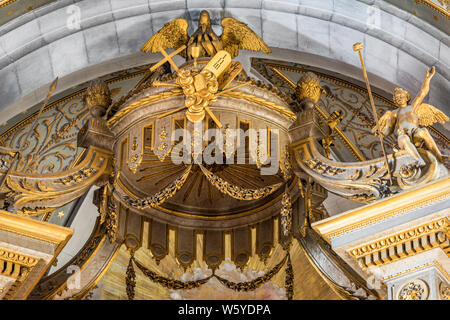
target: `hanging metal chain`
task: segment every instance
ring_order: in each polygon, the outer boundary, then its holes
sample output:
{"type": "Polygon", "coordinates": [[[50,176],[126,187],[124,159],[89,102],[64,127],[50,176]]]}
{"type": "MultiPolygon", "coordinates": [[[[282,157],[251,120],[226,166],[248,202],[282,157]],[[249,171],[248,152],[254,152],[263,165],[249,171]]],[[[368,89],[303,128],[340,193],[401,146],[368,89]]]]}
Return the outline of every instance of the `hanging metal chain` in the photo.
{"type": "Polygon", "coordinates": [[[128,298],[128,300],[133,300],[135,296],[136,276],[136,274],[133,266],[134,256],[134,251],[131,251],[131,254],[129,262],[126,273],[126,290],[128,298]]]}
{"type": "Polygon", "coordinates": [[[311,198],[312,192],[312,180],[309,176],[308,179],[304,184],[302,180],[303,179],[299,179],[299,187],[302,198],[303,196],[304,202],[304,216],[305,214],[304,224],[300,231],[302,237],[304,238],[306,235],[307,230],[310,226],[310,218],[312,214],[312,202],[311,198]]]}
{"type": "Polygon", "coordinates": [[[133,259],[136,265],[143,273],[145,275],[152,281],[161,285],[166,288],[176,290],[187,289],[191,289],[199,287],[209,281],[213,276],[213,275],[203,279],[195,281],[189,281],[185,282],[168,278],[161,276],[145,267],[137,261],[133,259]]]}
{"type": "Polygon", "coordinates": [[[287,261],[285,273],[286,273],[285,278],[285,282],[286,296],[288,300],[293,300],[294,292],[294,275],[292,266],[291,261],[290,254],[288,251],[287,256],[287,261]]]}
{"type": "MultiPolygon", "coordinates": [[[[272,279],[282,268],[286,261],[289,261],[288,270],[289,270],[289,279],[292,279],[293,284],[293,276],[292,267],[290,264],[290,260],[289,253],[273,268],[262,276],[251,281],[236,283],[223,278],[214,273],[206,278],[194,281],[187,281],[185,282],[168,278],[157,274],[157,273],[150,270],[144,266],[134,258],[134,254],[132,251],[126,275],[127,291],[128,298],[131,300],[134,299],[134,290],[136,283],[136,275],[133,267],[133,263],[152,281],[168,289],[179,290],[186,290],[200,287],[202,285],[207,283],[210,279],[214,277],[220,282],[228,288],[240,292],[246,292],[255,290],[272,279]]],[[[294,291],[289,289],[287,292],[287,297],[291,296],[289,292],[294,291]]],[[[288,283],[288,278],[286,278],[286,283],[288,283]]]]}
{"type": "Polygon", "coordinates": [[[288,256],[286,255],[280,263],[279,263],[273,268],[264,275],[253,280],[248,282],[242,282],[238,283],[232,282],[221,277],[216,275],[213,276],[217,279],[224,285],[228,288],[239,292],[243,292],[252,291],[271,280],[275,275],[279,272],[286,261],[288,256]]]}

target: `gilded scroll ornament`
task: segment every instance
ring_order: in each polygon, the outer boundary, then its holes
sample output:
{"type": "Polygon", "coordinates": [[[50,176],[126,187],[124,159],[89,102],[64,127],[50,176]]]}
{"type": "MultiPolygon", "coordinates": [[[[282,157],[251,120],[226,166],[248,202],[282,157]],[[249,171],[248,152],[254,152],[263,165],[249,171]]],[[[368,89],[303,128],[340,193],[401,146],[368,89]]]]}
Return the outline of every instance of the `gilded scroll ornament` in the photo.
{"type": "Polygon", "coordinates": [[[105,223],[106,233],[109,241],[112,243],[116,240],[118,232],[118,225],[119,221],[118,210],[117,205],[111,197],[108,197],[108,208],[107,213],[105,219],[105,223]]]}
{"type": "Polygon", "coordinates": [[[6,180],[6,184],[9,189],[15,192],[11,194],[15,209],[22,210],[25,206],[25,211],[32,213],[30,209],[37,210],[34,208],[44,207],[43,203],[45,202],[45,207],[50,208],[59,207],[73,200],[78,197],[102,176],[110,173],[111,168],[111,164],[109,160],[110,154],[101,149],[94,147],[90,147],[87,152],[85,158],[75,167],[64,172],[55,174],[41,175],[26,175],[14,172],[6,180]]]}
{"type": "Polygon", "coordinates": [[[282,208],[280,214],[281,224],[282,228],[282,232],[284,236],[289,236],[291,232],[292,222],[292,206],[290,197],[287,191],[283,194],[283,195],[281,203],[282,203],[282,208]]]}
{"type": "Polygon", "coordinates": [[[189,60],[199,57],[211,57],[221,50],[224,50],[231,54],[232,58],[236,57],[240,49],[256,51],[262,51],[266,53],[271,53],[270,49],[257,34],[252,31],[247,25],[233,18],[229,17],[222,19],[223,32],[221,36],[217,36],[213,30],[211,25],[210,14],[206,11],[201,11],[197,30],[189,37],[187,32],[188,26],[188,21],[184,19],[176,19],[166,24],[144,44],[141,50],[145,52],[157,52],[161,49],[177,49],[186,44],[186,46],[181,55],[189,60]]]}
{"type": "Polygon", "coordinates": [[[207,180],[221,192],[239,200],[254,200],[263,198],[271,194],[279,188],[284,183],[279,183],[257,189],[248,189],[233,185],[219,177],[201,165],[199,165],[207,180]]]}
{"type": "Polygon", "coordinates": [[[180,89],[172,89],[174,90],[166,91],[162,92],[136,101],[131,103],[119,111],[107,122],[109,127],[114,126],[118,121],[131,112],[136,109],[142,106],[160,101],[169,98],[183,95],[183,91],[180,89]]]}

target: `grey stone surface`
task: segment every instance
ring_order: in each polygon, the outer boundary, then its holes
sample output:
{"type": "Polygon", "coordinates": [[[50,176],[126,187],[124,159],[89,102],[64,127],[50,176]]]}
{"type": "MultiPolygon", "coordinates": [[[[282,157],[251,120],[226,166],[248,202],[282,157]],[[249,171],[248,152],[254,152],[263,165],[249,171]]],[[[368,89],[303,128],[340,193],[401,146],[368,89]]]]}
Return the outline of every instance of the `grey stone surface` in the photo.
{"type": "Polygon", "coordinates": [[[265,10],[262,10],[262,33],[263,39],[269,46],[293,49],[298,49],[297,28],[297,22],[296,15],[282,12],[278,12],[265,10]]]}
{"type": "Polygon", "coordinates": [[[161,28],[168,22],[174,19],[181,18],[187,18],[186,10],[182,9],[184,10],[175,10],[168,12],[159,12],[153,13],[151,14],[152,30],[154,34],[156,32],[161,28]]]}
{"type": "Polygon", "coordinates": [[[186,4],[187,8],[209,9],[214,8],[224,8],[224,5],[226,0],[186,0],[186,4]]]}
{"type": "Polygon", "coordinates": [[[431,35],[415,26],[410,24],[406,24],[405,40],[410,42],[424,51],[436,59],[438,57],[439,49],[439,40],[435,38],[431,35]]]}
{"type": "Polygon", "coordinates": [[[280,12],[284,12],[292,14],[296,14],[299,10],[299,6],[297,1],[290,1],[286,0],[282,1],[270,0],[264,0],[262,4],[262,9],[270,11],[280,12]]]}
{"type": "Polygon", "coordinates": [[[83,31],[86,43],[86,47],[88,48],[88,58],[89,64],[92,64],[100,62],[111,59],[119,55],[119,46],[115,22],[110,22],[105,24],[100,25],[87,29],[83,31]]]}
{"type": "Polygon", "coordinates": [[[423,80],[426,73],[427,66],[415,58],[399,49],[398,54],[397,83],[401,86],[408,90],[412,92],[417,92],[420,88],[423,80]]]}
{"type": "Polygon", "coordinates": [[[0,44],[3,49],[12,59],[16,60],[40,48],[45,45],[44,39],[41,36],[39,25],[37,20],[33,20],[31,21],[19,26],[18,28],[7,33],[0,37],[0,44]]]}
{"type": "Polygon", "coordinates": [[[53,42],[49,45],[49,51],[55,75],[59,76],[72,73],[82,68],[88,64],[87,50],[86,49],[85,41],[82,31],[53,42]]]}
{"type": "MultiPolygon", "coordinates": [[[[21,91],[18,80],[17,73],[15,69],[15,65],[12,64],[7,66],[0,70],[0,77],[2,84],[0,87],[0,96],[3,104],[7,106],[13,103],[17,97],[21,95],[21,91]]],[[[9,119],[5,117],[0,117],[0,126],[4,122],[9,119]]]]}
{"type": "Polygon", "coordinates": [[[36,84],[43,84],[51,82],[56,76],[53,72],[53,67],[52,62],[50,58],[49,48],[45,46],[25,56],[18,60],[15,64],[17,72],[19,83],[21,89],[21,93],[24,94],[31,92],[36,88],[36,84]]]}
{"type": "MultiPolygon", "coordinates": [[[[239,17],[239,20],[247,24],[249,28],[250,28],[256,33],[260,36],[262,35],[262,28],[261,11],[258,9],[234,9],[231,11],[225,8],[224,17],[232,17],[234,18],[239,17]]],[[[223,30],[219,30],[221,31],[217,34],[221,34],[223,30]]]]}
{"type": "Polygon", "coordinates": [[[120,55],[126,55],[134,53],[139,51],[143,44],[148,39],[153,35],[151,23],[151,18],[150,14],[142,15],[114,21],[116,22],[116,26],[120,55]]]}
{"type": "Polygon", "coordinates": [[[398,49],[376,38],[366,34],[364,36],[365,49],[365,53],[364,60],[367,70],[377,70],[378,74],[390,82],[395,83],[397,79],[396,80],[397,63],[398,49]],[[384,68],[380,68],[381,65],[384,68]]]}
{"type": "Polygon", "coordinates": [[[62,7],[48,13],[44,15],[38,16],[37,20],[39,24],[42,35],[46,43],[50,43],[58,40],[64,37],[71,35],[75,30],[69,29],[67,23],[70,16],[70,11],[68,11],[68,7],[62,7]]]}
{"type": "Polygon", "coordinates": [[[114,20],[124,19],[130,17],[143,15],[149,13],[150,11],[148,0],[135,0],[131,5],[129,2],[121,0],[110,0],[111,6],[113,13],[114,20]]]}
{"type": "Polygon", "coordinates": [[[225,3],[225,8],[242,8],[257,9],[261,9],[263,0],[248,0],[244,1],[240,0],[226,0],[225,3]]]}
{"type": "Polygon", "coordinates": [[[94,26],[105,24],[114,20],[113,14],[112,13],[110,0],[96,0],[94,5],[93,1],[85,0],[75,3],[80,8],[81,16],[81,28],[84,29],[90,28],[94,26]]]}
{"type": "Polygon", "coordinates": [[[398,17],[382,10],[380,10],[379,23],[379,27],[374,26],[368,29],[367,33],[371,35],[381,39],[387,42],[396,47],[400,46],[403,41],[405,33],[406,27],[405,21],[398,17]]]}
{"type": "Polygon", "coordinates": [[[310,53],[326,56],[330,56],[330,24],[326,21],[319,19],[306,16],[299,15],[297,16],[298,34],[298,46],[299,50],[306,52],[312,52],[310,53]]]}
{"type": "Polygon", "coordinates": [[[440,44],[439,54],[439,58],[438,56],[439,61],[445,65],[450,66],[450,47],[442,42],[440,44]]]}
{"type": "Polygon", "coordinates": [[[3,49],[0,43],[0,70],[12,63],[15,61],[9,56],[7,54],[3,49]]]}
{"type": "Polygon", "coordinates": [[[43,16],[55,11],[56,11],[61,8],[65,8],[68,6],[75,4],[76,1],[72,0],[57,0],[59,1],[52,2],[44,6],[39,7],[33,10],[32,13],[37,17],[43,16]]]}
{"type": "Polygon", "coordinates": [[[148,0],[149,2],[150,13],[159,12],[170,12],[170,11],[183,9],[184,11],[186,8],[186,1],[184,0],[175,0],[171,1],[157,0],[148,0]]]}
{"type": "MultiPolygon", "coordinates": [[[[354,65],[360,65],[359,59],[357,54],[353,51],[352,47],[354,43],[359,42],[364,44],[364,33],[350,28],[333,23],[330,27],[330,55],[334,58],[341,61],[354,65]]],[[[363,54],[365,53],[366,49],[364,46],[363,50],[363,54]]]]}
{"type": "Polygon", "coordinates": [[[330,216],[333,216],[338,214],[344,212],[363,206],[363,204],[343,198],[334,194],[330,192],[329,192],[327,197],[323,202],[323,204],[327,211],[330,216]]]}
{"type": "Polygon", "coordinates": [[[351,27],[354,25],[359,25],[360,31],[364,32],[367,27],[368,23],[376,21],[377,9],[369,6],[361,2],[349,0],[340,0],[334,2],[334,12],[331,21],[347,26],[351,27]],[[350,8],[352,8],[352,13],[353,14],[349,15],[350,8]]]}
{"type": "MultiPolygon", "coordinates": [[[[449,98],[450,86],[450,82],[440,74],[436,70],[436,73],[432,80],[434,85],[430,86],[430,91],[428,97],[428,103],[435,106],[441,110],[442,110],[450,117],[449,98]]],[[[450,123],[446,121],[445,125],[448,131],[450,129],[450,123]]],[[[437,65],[437,70],[439,70],[437,65]]]]}

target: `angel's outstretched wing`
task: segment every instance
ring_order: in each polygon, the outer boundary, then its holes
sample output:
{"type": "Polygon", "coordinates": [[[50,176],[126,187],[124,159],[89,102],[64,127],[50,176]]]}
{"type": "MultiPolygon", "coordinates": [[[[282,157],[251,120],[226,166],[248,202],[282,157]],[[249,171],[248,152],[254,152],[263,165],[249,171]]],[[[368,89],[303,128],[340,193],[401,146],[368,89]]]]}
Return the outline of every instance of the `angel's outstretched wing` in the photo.
{"type": "Polygon", "coordinates": [[[270,53],[271,50],[258,35],[251,30],[246,24],[239,21],[233,18],[224,18],[221,23],[223,27],[223,32],[221,38],[224,50],[230,53],[233,58],[237,56],[240,48],[241,49],[256,51],[262,51],[265,53],[270,53]]]}
{"type": "MultiPolygon", "coordinates": [[[[397,113],[396,111],[386,111],[383,116],[379,119],[378,124],[380,128],[379,131],[383,136],[387,136],[391,134],[393,132],[395,125],[396,121],[397,113]]],[[[376,133],[377,129],[377,126],[376,126],[372,128],[372,133],[376,133]]]]}
{"type": "Polygon", "coordinates": [[[173,49],[177,49],[188,42],[188,37],[187,31],[188,25],[188,21],[180,18],[181,19],[176,19],[166,24],[144,44],[141,49],[142,51],[147,52],[151,51],[153,53],[158,52],[160,48],[166,49],[170,48],[173,49]]]}
{"type": "Polygon", "coordinates": [[[413,108],[413,111],[417,116],[419,120],[419,125],[424,126],[430,126],[435,123],[438,122],[443,123],[449,120],[449,117],[448,117],[441,111],[433,106],[428,104],[423,103],[413,108]]]}

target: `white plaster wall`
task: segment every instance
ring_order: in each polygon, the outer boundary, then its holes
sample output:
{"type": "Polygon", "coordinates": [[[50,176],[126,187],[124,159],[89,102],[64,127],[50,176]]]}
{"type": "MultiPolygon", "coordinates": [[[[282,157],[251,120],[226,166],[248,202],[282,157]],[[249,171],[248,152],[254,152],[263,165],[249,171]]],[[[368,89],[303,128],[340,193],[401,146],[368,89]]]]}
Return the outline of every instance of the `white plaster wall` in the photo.
{"type": "Polygon", "coordinates": [[[447,35],[410,14],[380,0],[213,0],[83,0],[61,0],[30,12],[0,27],[0,108],[0,120],[6,120],[44,98],[49,83],[58,75],[61,79],[58,92],[68,88],[74,79],[88,80],[99,73],[98,65],[103,73],[121,69],[125,66],[158,59],[159,55],[147,55],[139,52],[141,45],[155,32],[171,19],[182,17],[189,20],[192,33],[201,9],[208,9],[212,15],[215,31],[220,34],[220,19],[227,15],[245,22],[273,48],[288,49],[304,55],[317,56],[353,66],[353,77],[362,79],[357,53],[352,50],[352,43],[362,42],[365,47],[363,52],[368,71],[390,83],[405,87],[414,94],[421,85],[427,66],[436,65],[437,73],[432,83],[428,102],[449,111],[448,101],[450,70],[450,41],[447,35]],[[75,4],[80,10],[80,30],[72,30],[67,27],[68,8],[75,4]]]}

